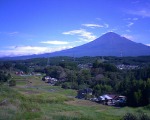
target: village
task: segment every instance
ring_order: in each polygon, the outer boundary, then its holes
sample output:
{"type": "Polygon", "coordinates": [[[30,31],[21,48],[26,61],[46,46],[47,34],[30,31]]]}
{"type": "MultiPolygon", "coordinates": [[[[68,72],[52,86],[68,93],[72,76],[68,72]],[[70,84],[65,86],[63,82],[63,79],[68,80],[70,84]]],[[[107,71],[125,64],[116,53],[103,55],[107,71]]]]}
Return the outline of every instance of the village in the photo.
{"type": "MultiPolygon", "coordinates": [[[[115,94],[104,94],[100,96],[96,97],[93,95],[93,90],[90,88],[85,88],[87,89],[82,89],[77,91],[77,96],[75,96],[75,98],[85,100],[89,100],[93,102],[97,102],[97,103],[105,105],[118,107],[122,107],[126,106],[126,98],[127,100],[126,96],[119,95],[115,94]]],[[[42,78],[43,82],[44,80],[46,84],[47,82],[48,84],[53,86],[54,85],[58,82],[58,81],[60,81],[55,78],[53,78],[49,76],[46,76],[42,78]]]]}
{"type": "MultiPolygon", "coordinates": [[[[85,100],[90,100],[90,101],[105,105],[118,107],[122,107],[126,106],[126,100],[127,100],[126,96],[115,94],[111,94],[111,92],[105,94],[99,95],[101,96],[96,96],[93,94],[93,90],[90,88],[87,88],[83,89],[77,90],[77,96],[76,94],[75,98],[85,100]]],[[[43,78],[42,76],[42,81],[43,81],[49,85],[52,86],[56,85],[59,82],[63,82],[63,81],[56,78],[55,78],[48,76],[44,76],[43,78]]],[[[127,65],[119,64],[121,65],[116,65],[117,68],[121,70],[128,69],[138,69],[138,66],[132,65],[127,65]]],[[[22,76],[40,76],[43,74],[39,73],[35,73],[33,72],[29,74],[26,74],[22,71],[18,71],[14,73],[17,75],[22,76]]],[[[80,64],[79,63],[78,68],[83,69],[88,69],[92,67],[93,66],[89,63],[87,64],[80,64]]]]}
{"type": "MultiPolygon", "coordinates": [[[[39,65],[32,65],[32,69],[35,69],[35,71],[30,72],[26,73],[25,72],[18,69],[19,70],[15,72],[16,75],[21,76],[39,76],[41,80],[50,86],[60,86],[61,88],[68,89],[72,89],[76,91],[76,95],[73,97],[82,100],[88,100],[100,104],[109,106],[120,107],[128,106],[130,104],[128,101],[129,98],[128,94],[124,94],[124,92],[117,91],[117,89],[119,90],[121,88],[123,91],[123,87],[119,84],[118,84],[121,80],[122,84],[124,80],[123,75],[127,76],[129,75],[125,72],[134,70],[135,71],[141,69],[141,66],[140,66],[136,64],[113,64],[107,63],[107,61],[103,62],[101,62],[105,60],[98,59],[93,62],[93,63],[89,62],[85,63],[81,63],[75,64],[75,60],[73,63],[67,63],[64,59],[63,61],[61,60],[59,64],[56,66],[47,64],[44,69],[44,67],[40,67],[39,65]],[[114,85],[116,85],[117,84],[121,87],[119,88],[118,86],[118,88],[114,90],[114,85]],[[37,69],[38,67],[39,71],[36,71],[36,67],[37,69]]],[[[136,104],[134,101],[132,104],[136,104]]]]}
{"type": "Polygon", "coordinates": [[[87,89],[79,90],[77,95],[76,98],[80,99],[84,99],[99,103],[105,105],[120,107],[122,107],[126,106],[126,97],[121,95],[109,94],[104,94],[100,96],[96,97],[93,97],[93,90],[89,88],[85,88],[87,89]]]}

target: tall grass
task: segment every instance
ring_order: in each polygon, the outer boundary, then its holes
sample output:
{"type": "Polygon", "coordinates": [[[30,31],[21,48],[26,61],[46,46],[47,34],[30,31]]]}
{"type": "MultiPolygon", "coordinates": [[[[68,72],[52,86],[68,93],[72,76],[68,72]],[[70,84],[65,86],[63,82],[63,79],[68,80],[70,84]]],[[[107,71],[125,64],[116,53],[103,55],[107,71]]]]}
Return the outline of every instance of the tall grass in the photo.
{"type": "Polygon", "coordinates": [[[6,99],[6,102],[4,104],[0,105],[0,120],[120,120],[125,113],[127,112],[131,112],[138,113],[142,111],[149,113],[149,107],[139,108],[135,109],[127,107],[123,108],[115,108],[96,104],[95,106],[91,106],[83,100],[81,103],[85,103],[86,104],[85,105],[79,104],[70,104],[70,102],[78,101],[73,98],[67,96],[72,94],[70,93],[76,93],[76,91],[62,90],[61,88],[53,86],[47,87],[49,86],[42,87],[38,89],[34,88],[21,88],[4,86],[0,86],[1,87],[0,96],[0,103],[4,100],[6,99]],[[53,89],[55,91],[50,92],[49,93],[49,89],[53,89]]]}
{"type": "Polygon", "coordinates": [[[30,119],[34,119],[43,117],[43,110],[41,110],[41,105],[44,104],[63,104],[64,101],[73,100],[72,98],[69,98],[62,94],[56,93],[51,93],[47,92],[41,93],[43,92],[36,94],[22,94],[14,89],[7,86],[0,86],[1,87],[0,96],[0,103],[4,100],[6,100],[6,102],[1,105],[0,108],[0,120],[10,120],[8,119],[14,120],[19,119],[17,120],[25,119],[23,120],[30,119]]]}

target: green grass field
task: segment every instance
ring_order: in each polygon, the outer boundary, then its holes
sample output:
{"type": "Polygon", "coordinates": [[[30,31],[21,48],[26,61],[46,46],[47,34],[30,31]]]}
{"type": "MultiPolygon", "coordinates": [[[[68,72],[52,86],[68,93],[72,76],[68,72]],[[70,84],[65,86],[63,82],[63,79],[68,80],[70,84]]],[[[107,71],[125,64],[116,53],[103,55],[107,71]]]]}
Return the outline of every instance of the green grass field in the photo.
{"type": "Polygon", "coordinates": [[[107,106],[102,105],[94,102],[84,100],[80,100],[73,98],[76,96],[77,92],[74,90],[68,90],[63,89],[58,86],[51,86],[41,81],[41,77],[33,76],[15,76],[14,74],[13,79],[16,80],[17,85],[14,87],[9,87],[6,85],[0,86],[0,120],[119,120],[123,117],[122,116],[129,112],[137,114],[142,112],[148,114],[146,115],[150,115],[150,107],[146,107],[132,108],[128,107],[118,108],[107,106]]]}

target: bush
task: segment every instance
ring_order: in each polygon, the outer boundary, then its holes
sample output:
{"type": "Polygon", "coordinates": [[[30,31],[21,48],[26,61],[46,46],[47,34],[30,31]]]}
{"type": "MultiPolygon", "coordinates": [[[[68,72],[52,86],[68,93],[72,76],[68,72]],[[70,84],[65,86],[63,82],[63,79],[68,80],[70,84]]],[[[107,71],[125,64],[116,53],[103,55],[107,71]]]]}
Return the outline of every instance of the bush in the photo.
{"type": "Polygon", "coordinates": [[[150,120],[150,117],[147,115],[143,113],[142,113],[138,116],[135,115],[131,113],[127,113],[123,118],[123,120],[150,120]]]}
{"type": "Polygon", "coordinates": [[[68,83],[63,83],[62,86],[62,88],[66,89],[70,89],[71,87],[72,86],[68,83]]]}
{"type": "Polygon", "coordinates": [[[16,86],[16,81],[14,80],[10,80],[9,82],[9,86],[16,86]]]}
{"type": "Polygon", "coordinates": [[[137,116],[136,116],[131,113],[127,113],[123,118],[123,120],[138,120],[137,116]]]}
{"type": "Polygon", "coordinates": [[[139,118],[141,120],[150,120],[150,117],[147,115],[143,113],[142,112],[139,118]]]}

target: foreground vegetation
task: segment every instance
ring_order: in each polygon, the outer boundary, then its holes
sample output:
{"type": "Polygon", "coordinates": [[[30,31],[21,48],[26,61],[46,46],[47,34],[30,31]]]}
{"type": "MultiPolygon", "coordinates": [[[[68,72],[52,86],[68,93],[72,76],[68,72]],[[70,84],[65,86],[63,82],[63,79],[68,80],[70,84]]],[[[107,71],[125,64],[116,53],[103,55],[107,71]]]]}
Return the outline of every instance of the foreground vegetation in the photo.
{"type": "Polygon", "coordinates": [[[29,78],[30,77],[23,77],[13,76],[16,81],[16,86],[14,87],[10,87],[6,85],[8,84],[1,85],[0,98],[0,120],[42,120],[40,119],[49,120],[99,120],[97,119],[106,120],[119,120],[128,112],[135,114],[138,114],[142,112],[148,114],[146,115],[150,115],[150,107],[144,107],[134,108],[126,107],[122,108],[118,108],[107,106],[102,105],[97,103],[85,100],[79,100],[74,98],[76,95],[76,91],[74,90],[69,89],[65,90],[58,86],[50,86],[46,84],[38,77],[33,76],[29,78]],[[27,82],[22,80],[26,80],[27,79],[31,82],[27,84],[27,82]]]}

